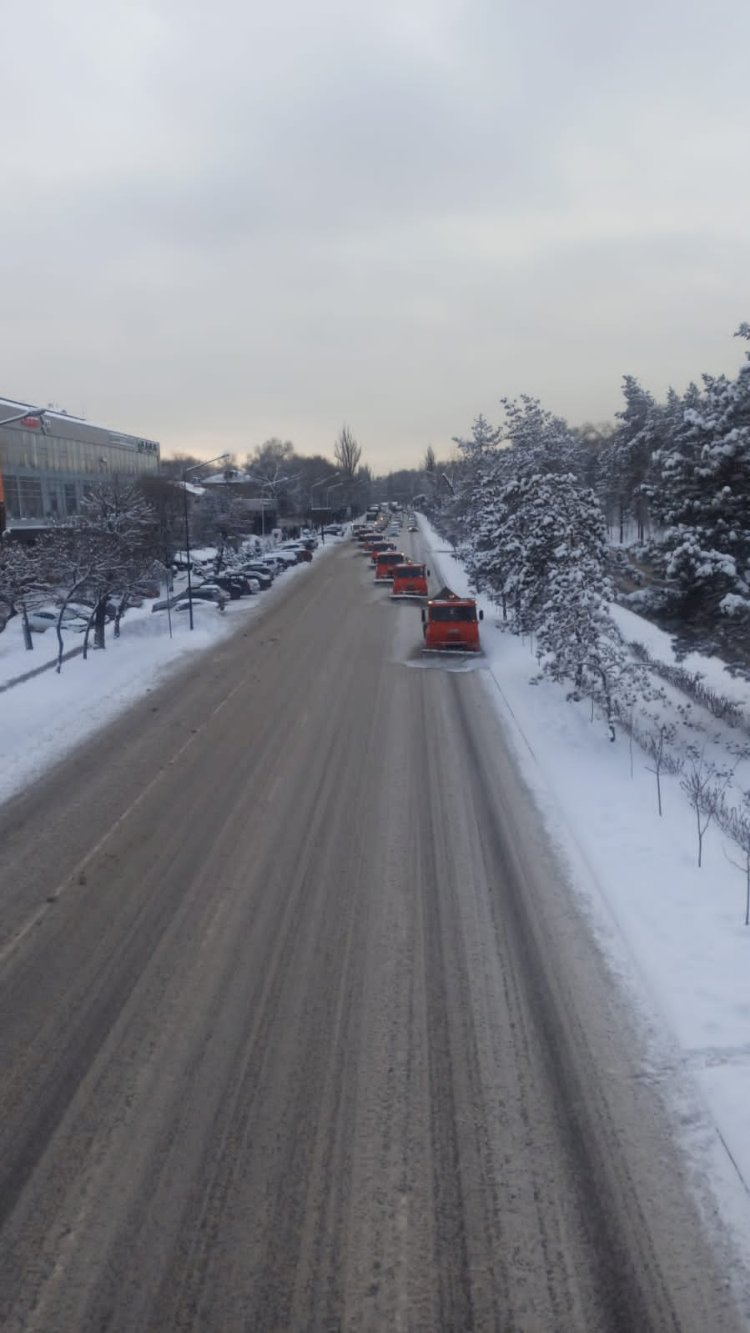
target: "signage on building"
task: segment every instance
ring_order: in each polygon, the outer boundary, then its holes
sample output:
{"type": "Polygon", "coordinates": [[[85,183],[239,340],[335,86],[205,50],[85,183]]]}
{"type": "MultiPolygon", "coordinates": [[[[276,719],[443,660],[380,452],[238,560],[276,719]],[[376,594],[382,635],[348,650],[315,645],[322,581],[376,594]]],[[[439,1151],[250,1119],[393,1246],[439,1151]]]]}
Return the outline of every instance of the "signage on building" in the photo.
{"type": "Polygon", "coordinates": [[[20,423],[23,427],[31,429],[41,429],[41,418],[31,415],[22,418],[20,423]]]}
{"type": "Polygon", "coordinates": [[[159,450],[159,446],[156,442],[110,432],[109,437],[110,442],[142,453],[157,454],[159,450]]]}

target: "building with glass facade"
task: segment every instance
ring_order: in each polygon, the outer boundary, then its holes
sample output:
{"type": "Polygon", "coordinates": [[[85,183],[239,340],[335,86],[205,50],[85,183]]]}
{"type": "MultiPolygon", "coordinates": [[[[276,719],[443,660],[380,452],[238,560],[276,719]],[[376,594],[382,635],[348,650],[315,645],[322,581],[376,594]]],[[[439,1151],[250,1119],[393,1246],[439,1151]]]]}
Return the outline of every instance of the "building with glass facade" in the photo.
{"type": "Polygon", "coordinates": [[[49,409],[40,412],[29,405],[0,398],[0,500],[4,488],[6,525],[9,530],[39,529],[78,513],[84,494],[96,483],[108,478],[118,477],[124,481],[145,474],[155,474],[159,467],[159,443],[125,434],[49,409]]]}

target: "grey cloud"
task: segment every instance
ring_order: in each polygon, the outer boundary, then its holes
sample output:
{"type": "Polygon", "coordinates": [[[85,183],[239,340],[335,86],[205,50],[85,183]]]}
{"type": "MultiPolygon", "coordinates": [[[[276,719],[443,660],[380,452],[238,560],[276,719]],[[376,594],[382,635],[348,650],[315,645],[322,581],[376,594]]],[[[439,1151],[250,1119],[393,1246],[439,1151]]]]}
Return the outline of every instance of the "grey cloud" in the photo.
{"type": "MultiPolygon", "coordinates": [[[[744,229],[750,191],[742,166],[744,131],[737,100],[750,30],[749,8],[738,0],[718,0],[710,12],[688,0],[615,7],[591,1],[384,0],[378,7],[283,0],[274,7],[172,0],[124,7],[108,28],[92,0],[72,0],[69,6],[38,5],[35,57],[46,73],[32,90],[14,66],[0,85],[0,111],[15,128],[0,157],[5,189],[0,270],[11,337],[4,348],[8,393],[55,398],[166,440],[209,438],[233,448],[250,433],[291,435],[300,448],[322,449],[344,416],[382,457],[421,457],[426,439],[447,440],[481,409],[493,416],[500,393],[535,392],[575,419],[612,415],[625,369],[657,386],[738,363],[731,331],[750,311],[744,229]]],[[[9,37],[24,45],[34,34],[32,21],[20,15],[9,37]]]]}

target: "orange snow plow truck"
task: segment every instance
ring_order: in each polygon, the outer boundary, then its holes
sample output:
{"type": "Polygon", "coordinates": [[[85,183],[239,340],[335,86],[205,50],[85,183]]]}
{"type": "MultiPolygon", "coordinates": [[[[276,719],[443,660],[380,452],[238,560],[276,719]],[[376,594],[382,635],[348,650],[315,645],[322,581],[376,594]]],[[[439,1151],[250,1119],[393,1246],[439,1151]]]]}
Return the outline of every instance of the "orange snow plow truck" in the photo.
{"type": "Polygon", "coordinates": [[[429,572],[423,564],[401,562],[393,568],[393,583],[391,595],[392,600],[426,600],[428,596],[427,576],[429,572]]]}
{"type": "Polygon", "coordinates": [[[429,599],[422,613],[424,643],[422,651],[426,653],[443,653],[452,652],[481,653],[478,621],[483,619],[483,612],[477,609],[475,599],[461,598],[444,586],[434,597],[429,599]]]}
{"type": "Polygon", "coordinates": [[[406,558],[402,553],[395,551],[378,551],[375,555],[375,569],[374,580],[375,584],[391,582],[395,568],[403,564],[406,558]]]}

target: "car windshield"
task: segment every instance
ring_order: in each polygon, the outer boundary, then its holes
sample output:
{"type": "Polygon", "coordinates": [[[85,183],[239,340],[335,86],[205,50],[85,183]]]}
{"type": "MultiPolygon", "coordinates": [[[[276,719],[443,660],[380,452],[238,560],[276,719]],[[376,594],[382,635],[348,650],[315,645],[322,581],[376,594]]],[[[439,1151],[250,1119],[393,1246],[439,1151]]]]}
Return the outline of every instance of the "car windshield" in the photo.
{"type": "Polygon", "coordinates": [[[476,610],[474,606],[458,605],[439,605],[430,607],[430,620],[444,622],[470,622],[476,620],[476,610]]]}

